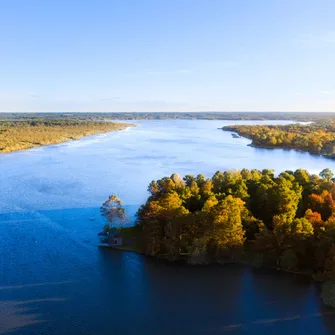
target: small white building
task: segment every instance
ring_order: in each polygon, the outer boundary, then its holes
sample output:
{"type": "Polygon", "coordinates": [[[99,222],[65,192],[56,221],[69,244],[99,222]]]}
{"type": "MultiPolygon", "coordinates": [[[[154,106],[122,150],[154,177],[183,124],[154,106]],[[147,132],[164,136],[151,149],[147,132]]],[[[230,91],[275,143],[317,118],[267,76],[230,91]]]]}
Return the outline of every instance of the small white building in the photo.
{"type": "Polygon", "coordinates": [[[121,236],[119,234],[117,230],[111,230],[113,231],[106,232],[102,232],[98,234],[99,238],[100,245],[103,246],[115,246],[119,247],[122,246],[123,242],[123,240],[121,236]]]}

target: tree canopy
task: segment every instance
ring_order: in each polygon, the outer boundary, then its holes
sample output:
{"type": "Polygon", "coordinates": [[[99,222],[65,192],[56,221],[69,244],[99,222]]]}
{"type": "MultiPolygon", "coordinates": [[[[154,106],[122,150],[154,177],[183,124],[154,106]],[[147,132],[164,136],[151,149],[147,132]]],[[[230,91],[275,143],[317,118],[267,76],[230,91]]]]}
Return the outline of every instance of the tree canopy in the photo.
{"type": "Polygon", "coordinates": [[[35,120],[19,121],[0,121],[0,152],[7,152],[32,148],[37,146],[53,144],[81,138],[90,135],[124,129],[127,126],[132,126],[129,124],[107,122],[88,122],[72,120],[60,119],[53,120],[49,119],[46,120],[40,119],[35,120]]]}
{"type": "Polygon", "coordinates": [[[222,127],[222,129],[226,131],[232,131],[252,140],[252,145],[256,147],[267,148],[274,148],[295,149],[334,158],[335,156],[335,120],[326,120],[306,125],[306,124],[273,125],[239,125],[222,127]]]}
{"type": "Polygon", "coordinates": [[[289,270],[300,269],[321,273],[326,277],[335,276],[335,201],[335,185],[332,180],[333,174],[329,169],[325,169],[318,176],[301,169],[283,172],[276,176],[273,170],[242,170],[216,172],[212,178],[205,178],[201,173],[197,176],[187,175],[182,178],[176,174],[151,182],[148,188],[150,195],[146,203],[142,205],[137,214],[137,224],[142,228],[146,254],[175,260],[186,257],[192,262],[200,262],[206,260],[229,260],[245,258],[262,264],[279,267],[289,270]]]}
{"type": "Polygon", "coordinates": [[[103,204],[101,208],[101,211],[103,215],[107,218],[108,222],[104,229],[106,231],[110,230],[116,227],[120,228],[122,224],[126,218],[126,213],[122,203],[122,200],[118,198],[115,194],[112,194],[103,204]]]}

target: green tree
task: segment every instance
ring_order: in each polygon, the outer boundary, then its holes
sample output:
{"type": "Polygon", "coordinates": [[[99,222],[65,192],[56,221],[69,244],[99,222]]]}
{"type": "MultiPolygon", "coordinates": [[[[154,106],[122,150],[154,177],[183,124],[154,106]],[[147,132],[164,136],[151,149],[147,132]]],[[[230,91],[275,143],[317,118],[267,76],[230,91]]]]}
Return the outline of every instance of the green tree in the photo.
{"type": "Polygon", "coordinates": [[[320,172],[319,176],[327,181],[330,181],[334,176],[333,172],[328,168],[325,169],[320,172]]]}
{"type": "Polygon", "coordinates": [[[314,229],[312,223],[310,222],[305,218],[297,218],[293,220],[292,224],[292,228],[290,234],[292,237],[297,238],[301,240],[305,240],[313,236],[314,234],[314,229]]]}
{"type": "Polygon", "coordinates": [[[297,213],[298,205],[302,195],[302,187],[297,183],[284,178],[280,178],[278,185],[275,191],[275,195],[276,199],[275,201],[277,204],[277,213],[280,213],[280,215],[286,215],[288,221],[292,221],[297,213]]]}
{"type": "Polygon", "coordinates": [[[292,270],[296,268],[298,263],[298,259],[296,253],[290,249],[284,251],[280,258],[280,264],[282,268],[288,270],[292,270]]]}
{"type": "Polygon", "coordinates": [[[120,228],[122,224],[125,220],[126,216],[125,210],[122,204],[122,201],[115,194],[111,194],[113,195],[109,196],[108,200],[104,202],[101,208],[101,211],[103,215],[107,218],[108,222],[104,229],[107,231],[111,229],[112,229],[113,226],[116,227],[120,228]]]}
{"type": "Polygon", "coordinates": [[[218,256],[220,251],[232,251],[236,250],[238,251],[242,249],[244,244],[245,238],[243,229],[241,216],[241,212],[244,206],[244,202],[240,199],[227,196],[225,199],[220,201],[213,209],[213,230],[210,235],[214,242],[216,246],[216,257],[218,256]]]}
{"type": "MultiPolygon", "coordinates": [[[[149,188],[150,195],[146,203],[138,211],[137,221],[142,229],[146,254],[176,260],[182,255],[189,254],[189,262],[200,263],[210,258],[214,259],[235,258],[240,256],[244,249],[245,239],[247,242],[246,252],[256,256],[258,264],[276,265],[289,270],[301,268],[308,268],[329,277],[335,276],[333,269],[333,251],[335,243],[335,204],[332,196],[335,192],[334,180],[329,179],[330,175],[320,178],[316,175],[309,175],[306,170],[285,171],[276,176],[272,170],[245,170],[218,172],[209,180],[202,175],[195,177],[189,175],[183,178],[175,174],[150,183],[149,188]]],[[[303,137],[297,136],[281,137],[282,143],[304,143],[303,137]]],[[[259,136],[259,140],[266,140],[267,136],[265,132],[259,136]]],[[[270,136],[276,136],[274,132],[270,136]]]]}

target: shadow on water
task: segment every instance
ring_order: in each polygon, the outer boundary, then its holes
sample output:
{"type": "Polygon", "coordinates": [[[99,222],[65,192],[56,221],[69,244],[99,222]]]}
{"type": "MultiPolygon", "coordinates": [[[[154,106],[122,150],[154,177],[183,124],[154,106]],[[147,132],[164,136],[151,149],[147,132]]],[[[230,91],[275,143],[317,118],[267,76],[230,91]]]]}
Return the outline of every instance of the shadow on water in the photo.
{"type": "Polygon", "coordinates": [[[1,318],[0,319],[0,334],[35,334],[43,330],[50,330],[58,328],[58,324],[57,319],[60,311],[65,310],[69,299],[68,290],[72,283],[69,281],[61,281],[59,282],[44,282],[32,284],[12,285],[0,286],[0,294],[1,298],[0,303],[1,318]]]}
{"type": "Polygon", "coordinates": [[[310,277],[306,276],[290,274],[275,270],[263,269],[253,269],[245,267],[245,272],[242,278],[242,284],[239,294],[239,303],[240,309],[244,314],[244,321],[243,323],[225,327],[224,330],[236,331],[236,334],[288,334],[293,332],[308,334],[333,334],[335,323],[335,310],[326,308],[322,304],[318,287],[310,277]]]}
{"type": "Polygon", "coordinates": [[[229,265],[223,266],[217,265],[196,267],[183,264],[168,263],[145,257],[134,253],[108,249],[99,249],[96,244],[97,234],[103,222],[98,208],[83,208],[9,213],[0,215],[1,252],[0,259],[0,333],[19,335],[44,334],[64,334],[105,335],[113,333],[128,334],[215,334],[219,333],[242,334],[334,334],[335,330],[334,311],[322,306],[317,286],[306,278],[276,271],[229,265]]]}
{"type": "MultiPolygon", "coordinates": [[[[84,335],[93,323],[89,316],[94,312],[95,291],[98,292],[100,286],[94,287],[94,283],[99,283],[101,274],[96,264],[101,256],[97,247],[97,234],[101,229],[105,221],[101,216],[99,208],[86,208],[82,209],[69,209],[6,213],[0,215],[1,252],[0,259],[0,333],[35,334],[40,330],[44,333],[61,334],[67,334],[70,328],[73,334],[80,328],[84,335]]],[[[138,206],[129,207],[127,212],[134,213],[138,206]]]]}
{"type": "MultiPolygon", "coordinates": [[[[237,168],[274,168],[289,169],[304,168],[316,173],[327,167],[334,169],[335,163],[306,153],[264,150],[247,147],[249,140],[232,138],[230,133],[216,130],[232,121],[179,121],[138,122],[142,125],[125,132],[114,133],[100,138],[69,142],[53,147],[46,147],[4,155],[0,162],[2,191],[0,195],[0,330],[2,334],[26,335],[37,334],[69,335],[76,334],[90,335],[125,334],[215,334],[219,333],[268,335],[305,334],[335,334],[333,311],[321,305],[318,289],[312,282],[303,282],[293,275],[264,270],[251,270],[247,267],[225,266],[193,267],[162,262],[131,253],[114,250],[101,250],[96,246],[97,235],[104,223],[99,210],[101,198],[112,190],[128,203],[142,203],[147,197],[146,188],[151,180],[176,172],[184,175],[202,173],[209,177],[218,170],[237,168]],[[40,210],[49,206],[58,209],[40,210]],[[69,206],[83,208],[63,208],[69,206]],[[19,206],[26,211],[18,211],[19,206]]],[[[139,206],[129,206],[127,211],[134,213],[139,206]]],[[[253,124],[242,121],[238,124],[253,124]]]]}

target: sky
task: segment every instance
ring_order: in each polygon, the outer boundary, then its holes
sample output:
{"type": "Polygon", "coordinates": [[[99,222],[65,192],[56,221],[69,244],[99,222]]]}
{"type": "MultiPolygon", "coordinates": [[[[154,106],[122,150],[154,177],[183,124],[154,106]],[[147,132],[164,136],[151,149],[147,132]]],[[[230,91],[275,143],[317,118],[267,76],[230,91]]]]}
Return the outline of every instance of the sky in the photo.
{"type": "Polygon", "coordinates": [[[80,112],[239,111],[314,111],[335,112],[335,0],[82,0],[1,0],[0,5],[0,112],[80,112]]]}

